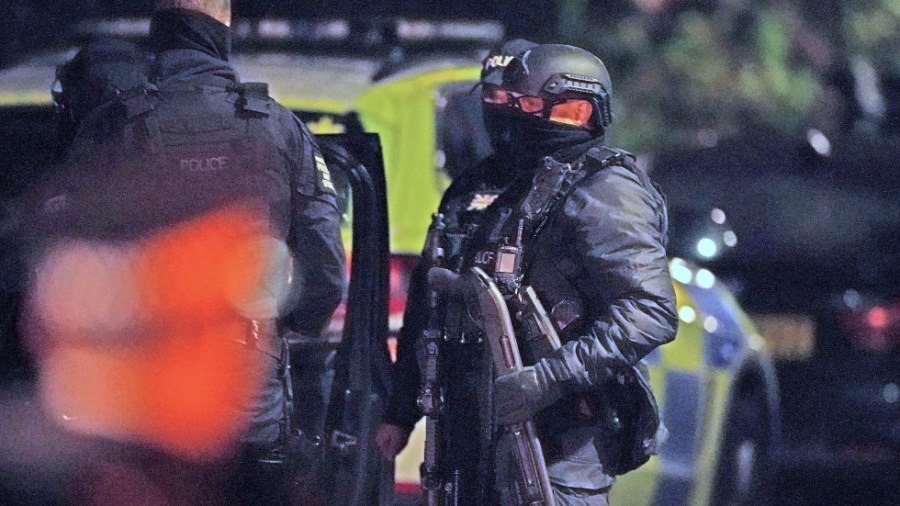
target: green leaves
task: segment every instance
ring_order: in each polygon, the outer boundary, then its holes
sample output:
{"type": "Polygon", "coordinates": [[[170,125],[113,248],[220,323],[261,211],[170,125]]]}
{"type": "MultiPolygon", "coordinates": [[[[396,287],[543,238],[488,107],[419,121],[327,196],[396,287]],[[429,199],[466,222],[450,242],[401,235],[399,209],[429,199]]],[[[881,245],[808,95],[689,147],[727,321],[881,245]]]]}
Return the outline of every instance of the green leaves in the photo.
{"type": "Polygon", "coordinates": [[[733,2],[711,12],[682,3],[679,11],[652,16],[635,12],[616,19],[597,19],[576,43],[594,51],[609,64],[614,79],[614,109],[618,117],[611,131],[613,142],[640,151],[650,151],[676,144],[697,143],[698,133],[714,131],[720,139],[751,124],[792,135],[806,128],[814,105],[821,92],[822,73],[848,55],[861,55],[876,63],[896,58],[896,49],[900,44],[900,3],[895,0],[859,0],[842,2],[843,20],[826,26],[806,16],[823,7],[797,0],[752,7],[733,2]]]}

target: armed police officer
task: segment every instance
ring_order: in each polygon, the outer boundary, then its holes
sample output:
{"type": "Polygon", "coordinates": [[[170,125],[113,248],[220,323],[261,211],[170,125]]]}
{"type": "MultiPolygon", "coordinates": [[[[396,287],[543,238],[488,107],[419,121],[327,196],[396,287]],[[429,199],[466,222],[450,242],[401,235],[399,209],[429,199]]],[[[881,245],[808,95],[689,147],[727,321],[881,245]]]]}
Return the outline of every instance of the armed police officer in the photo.
{"type": "MultiPolygon", "coordinates": [[[[293,299],[279,322],[280,334],[315,337],[320,335],[342,298],[345,282],[345,257],[336,200],[336,190],[323,156],[312,134],[296,116],[267,95],[265,85],[254,83],[243,85],[228,61],[231,49],[230,21],[231,0],[157,0],[150,38],[155,58],[152,77],[156,86],[189,87],[197,89],[212,87],[219,91],[214,104],[231,114],[233,124],[221,126],[239,139],[262,138],[263,149],[246,155],[259,172],[270,172],[278,184],[258,188],[271,203],[270,212],[281,233],[285,236],[294,258],[299,296],[293,299]]],[[[184,135],[203,139],[210,122],[199,121],[198,131],[184,135]]],[[[173,120],[177,120],[179,112],[173,111],[173,120]]]]}
{"type": "Polygon", "coordinates": [[[484,59],[480,83],[485,123],[495,154],[456,179],[445,194],[412,284],[394,372],[394,395],[375,440],[385,458],[393,458],[404,446],[422,411],[430,416],[422,475],[426,494],[449,495],[460,504],[517,504],[524,500],[510,491],[516,475],[515,465],[496,453],[497,436],[507,427],[535,420],[552,493],[540,503],[605,505],[614,477],[645,463],[665,434],[642,360],[651,350],[674,339],[677,326],[675,299],[666,256],[667,214],[662,194],[629,153],[606,146],[611,117],[611,80],[602,61],[587,51],[567,45],[536,44],[520,39],[508,42],[484,59]],[[442,276],[427,273],[436,263],[458,273],[480,270],[497,286],[509,308],[525,368],[499,376],[492,374],[483,314],[451,296],[435,302],[442,276]],[[521,303],[529,293],[536,294],[537,313],[521,303]],[[427,338],[437,335],[437,345],[429,347],[427,338]],[[432,300],[428,308],[416,301],[432,300]]]}
{"type": "MultiPolygon", "coordinates": [[[[109,56],[109,44],[90,46],[81,57],[83,62],[117,63],[120,67],[95,68],[114,92],[100,105],[103,88],[77,90],[95,95],[92,101],[70,93],[68,104],[91,104],[90,110],[72,108],[74,133],[63,165],[51,188],[56,196],[37,206],[33,230],[35,250],[58,251],[74,238],[107,245],[105,251],[135,251],[161,237],[156,252],[171,253],[171,264],[196,267],[179,273],[189,277],[213,272],[218,266],[183,263],[209,244],[222,244],[241,230],[265,229],[261,247],[240,243],[211,255],[222,269],[194,286],[195,292],[221,284],[224,290],[201,294],[209,298],[247,284],[248,272],[226,271],[228,258],[240,263],[263,251],[265,265],[250,267],[266,286],[237,296],[223,318],[228,329],[246,329],[241,336],[221,337],[223,348],[238,343],[261,361],[265,370],[259,391],[250,400],[221,391],[223,383],[251,393],[255,376],[241,379],[242,369],[236,366],[214,391],[224,399],[241,398],[249,403],[230,407],[229,415],[244,420],[233,471],[227,481],[227,500],[242,504],[287,504],[290,486],[289,465],[292,442],[292,390],[289,376],[286,336],[318,337],[341,299],[344,290],[345,262],[334,185],[320,150],[308,129],[291,113],[269,97],[264,84],[240,82],[229,62],[231,0],[155,0],[148,49],[122,45],[126,58],[109,56]],[[218,227],[231,216],[247,217],[247,221],[216,229],[191,228],[198,220],[218,227]],[[178,250],[183,242],[194,250],[178,250]]],[[[173,278],[171,291],[146,305],[192,293],[173,278]]],[[[183,324],[201,339],[207,315],[198,315],[183,324]]],[[[229,427],[220,419],[210,419],[207,427],[229,427]]],[[[169,503],[192,503],[185,498],[169,497],[169,503]]],[[[180,301],[169,308],[170,313],[188,305],[180,301]]],[[[214,400],[198,399],[200,405],[209,406],[214,400]]],[[[170,264],[156,263],[161,272],[170,264]]],[[[141,442],[143,433],[129,436],[141,442]]],[[[157,440],[142,442],[153,448],[157,440]]],[[[192,485],[180,484],[183,493],[192,485]]],[[[168,449],[180,442],[167,441],[168,449]]]]}

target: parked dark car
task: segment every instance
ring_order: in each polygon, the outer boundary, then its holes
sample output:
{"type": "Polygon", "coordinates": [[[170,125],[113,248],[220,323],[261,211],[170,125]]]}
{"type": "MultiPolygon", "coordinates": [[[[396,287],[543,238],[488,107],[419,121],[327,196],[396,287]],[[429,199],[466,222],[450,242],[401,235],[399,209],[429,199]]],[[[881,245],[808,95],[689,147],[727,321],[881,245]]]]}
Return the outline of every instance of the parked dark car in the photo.
{"type": "Polygon", "coordinates": [[[781,458],[781,479],[792,504],[805,505],[843,503],[882,505],[894,504],[900,493],[900,393],[900,299],[867,298],[854,290],[847,290],[821,302],[812,312],[815,331],[815,347],[810,357],[797,361],[779,361],[778,367],[783,396],[784,435],[788,442],[781,458]],[[817,486],[797,486],[813,483],[817,486]]]}
{"type": "Polygon", "coordinates": [[[897,504],[900,491],[900,203],[898,161],[900,157],[900,136],[882,137],[860,133],[830,139],[812,129],[801,139],[759,130],[707,147],[659,155],[654,159],[655,176],[669,196],[675,252],[711,268],[737,292],[738,299],[753,317],[775,358],[781,397],[782,432],[781,451],[775,463],[780,505],[864,504],[871,505],[897,504]],[[690,217],[714,206],[722,215],[699,220],[690,217]],[[719,248],[703,248],[703,240],[713,240],[719,248]],[[729,234],[730,247],[722,239],[729,234]]]}

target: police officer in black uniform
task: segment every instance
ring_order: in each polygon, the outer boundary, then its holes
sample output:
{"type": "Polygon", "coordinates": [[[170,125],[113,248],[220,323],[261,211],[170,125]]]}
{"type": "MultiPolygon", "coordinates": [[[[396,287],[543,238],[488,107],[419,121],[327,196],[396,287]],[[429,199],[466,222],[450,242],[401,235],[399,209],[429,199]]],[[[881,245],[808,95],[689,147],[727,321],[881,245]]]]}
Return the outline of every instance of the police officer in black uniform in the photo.
{"type": "MultiPolygon", "coordinates": [[[[549,353],[520,344],[527,368],[492,380],[481,329],[462,305],[449,302],[443,317],[440,386],[443,393],[439,472],[444,483],[458,482],[460,504],[489,504],[497,501],[497,490],[513,477],[490,453],[495,426],[536,419],[556,504],[605,505],[614,477],[643,464],[665,436],[642,360],[653,349],[674,339],[678,321],[666,254],[667,216],[663,195],[629,153],[606,146],[606,134],[611,121],[609,76],[603,62],[589,52],[572,46],[552,44],[539,45],[520,39],[508,42],[485,58],[480,82],[485,122],[495,154],[455,180],[445,194],[439,211],[446,217],[439,244],[445,251],[445,266],[459,273],[478,266],[496,281],[508,302],[526,285],[534,288],[563,344],[549,353]],[[498,261],[502,248],[518,250],[519,260],[512,276],[498,261]]],[[[393,458],[404,446],[419,415],[415,401],[422,382],[416,349],[429,319],[428,309],[416,301],[426,300],[428,262],[422,261],[414,275],[394,372],[394,391],[384,422],[375,437],[384,458],[393,458]]],[[[522,321],[515,321],[516,335],[526,335],[522,321]]],[[[427,247],[423,259],[435,258],[427,247]]]]}
{"type": "MultiPolygon", "coordinates": [[[[101,240],[130,240],[236,202],[252,202],[266,215],[272,237],[289,249],[293,274],[284,276],[285,286],[274,280],[272,298],[245,302],[253,338],[273,341],[259,348],[270,356],[271,375],[255,405],[240,407],[251,415],[250,428],[241,440],[241,455],[227,482],[227,496],[240,504],[286,504],[289,500],[292,429],[292,394],[286,337],[318,338],[342,298],[345,282],[345,262],[335,190],[329,171],[312,135],[294,115],[269,97],[264,84],[242,84],[229,63],[231,0],[155,0],[148,50],[134,58],[130,47],[124,47],[127,58],[114,59],[130,77],[115,75],[108,77],[115,90],[110,100],[88,110],[77,110],[76,131],[56,183],[67,192],[58,205],[41,207],[33,225],[39,242],[66,235],[101,240]],[[127,90],[123,83],[141,83],[127,90]]],[[[81,54],[82,61],[102,60],[102,55],[81,54]]],[[[98,53],[110,54],[110,43],[94,47],[98,53]]]]}

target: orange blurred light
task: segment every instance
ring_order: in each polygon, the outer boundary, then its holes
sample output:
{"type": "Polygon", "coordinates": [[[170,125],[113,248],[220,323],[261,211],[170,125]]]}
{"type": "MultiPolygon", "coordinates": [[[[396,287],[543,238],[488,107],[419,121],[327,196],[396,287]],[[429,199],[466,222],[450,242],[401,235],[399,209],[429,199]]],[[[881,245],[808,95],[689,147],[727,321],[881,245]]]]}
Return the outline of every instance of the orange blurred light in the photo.
{"type": "Polygon", "coordinates": [[[37,354],[43,397],[50,411],[65,427],[84,433],[156,446],[188,458],[205,459],[226,453],[249,424],[250,409],[272,369],[272,343],[265,336],[256,342],[248,318],[239,312],[241,302],[256,300],[272,289],[271,277],[272,242],[264,219],[246,208],[227,208],[157,233],[137,244],[112,246],[83,243],[63,244],[50,254],[36,277],[31,303],[30,341],[37,354]]]}
{"type": "Polygon", "coordinates": [[[398,339],[395,337],[389,337],[387,341],[388,350],[391,363],[396,363],[397,359],[398,345],[398,339]]]}

